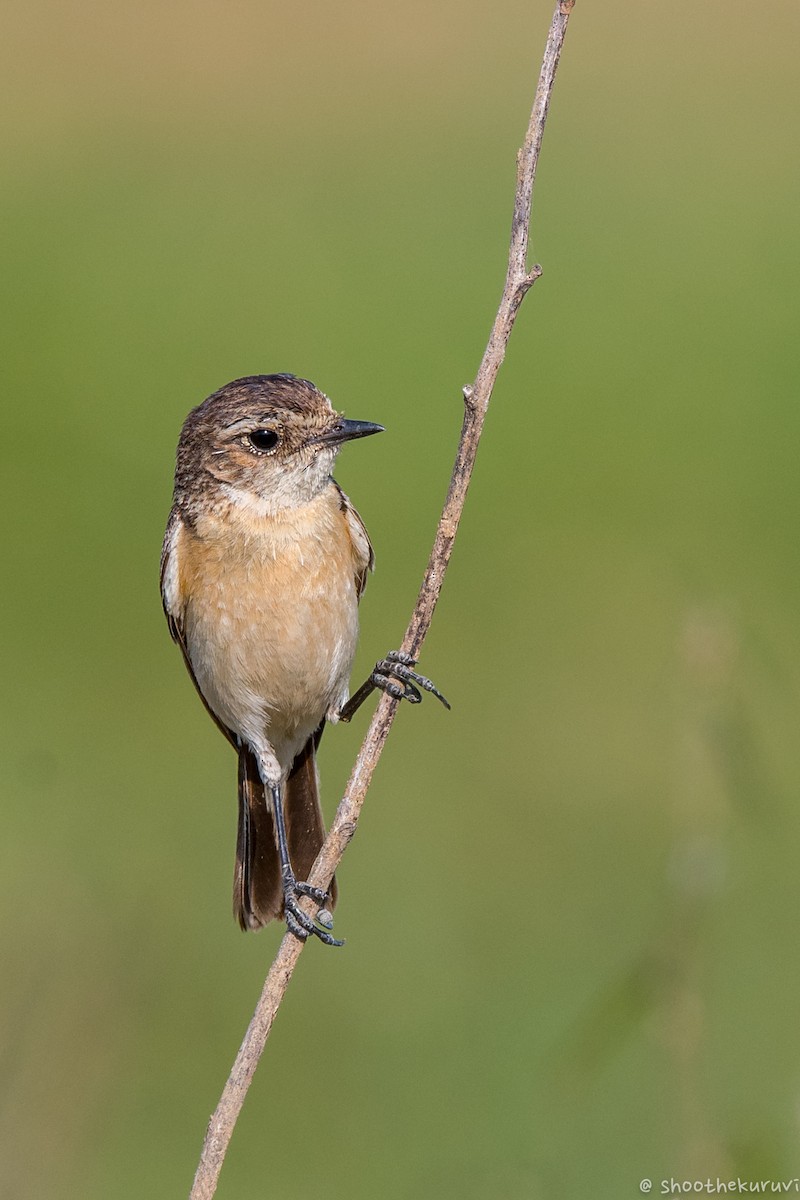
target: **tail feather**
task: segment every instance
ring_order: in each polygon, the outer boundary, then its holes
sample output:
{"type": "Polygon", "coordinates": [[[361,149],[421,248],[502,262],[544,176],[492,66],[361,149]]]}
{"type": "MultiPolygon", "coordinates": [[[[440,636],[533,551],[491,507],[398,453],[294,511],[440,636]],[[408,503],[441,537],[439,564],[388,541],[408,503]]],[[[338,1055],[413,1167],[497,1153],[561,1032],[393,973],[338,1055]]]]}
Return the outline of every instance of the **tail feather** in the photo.
{"type": "Polygon", "coordinates": [[[283,890],[273,817],[260,776],[255,756],[248,747],[242,746],[239,751],[239,819],[233,893],[234,915],[243,930],[259,928],[283,913],[283,890]]]}
{"type": "MultiPolygon", "coordinates": [[[[290,860],[297,880],[307,880],[314,862],[324,841],[326,833],[319,798],[319,779],[316,765],[315,752],[322,730],[321,726],[295,759],[285,787],[284,804],[290,860]]],[[[337,900],[338,888],[334,877],[329,890],[329,906],[332,910],[337,900]]]]}
{"type": "MultiPolygon", "coordinates": [[[[242,929],[256,929],[283,915],[283,886],[271,803],[259,773],[256,758],[248,746],[239,749],[239,820],[233,894],[234,914],[242,929]]],[[[295,759],[283,791],[283,802],[290,859],[297,880],[306,880],[325,837],[325,831],[320,805],[315,753],[322,731],[321,725],[295,759]]],[[[329,891],[331,909],[336,903],[337,887],[334,879],[329,891]]]]}

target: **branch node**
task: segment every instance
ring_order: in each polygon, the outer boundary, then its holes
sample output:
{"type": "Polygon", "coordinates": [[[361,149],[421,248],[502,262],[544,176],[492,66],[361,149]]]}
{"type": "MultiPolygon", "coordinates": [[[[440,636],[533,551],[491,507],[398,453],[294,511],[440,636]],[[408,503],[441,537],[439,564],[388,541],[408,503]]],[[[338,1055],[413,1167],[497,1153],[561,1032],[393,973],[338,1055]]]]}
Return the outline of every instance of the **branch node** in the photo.
{"type": "Polygon", "coordinates": [[[462,393],[465,406],[470,412],[474,412],[476,407],[474,396],[474,389],[473,385],[465,385],[462,389],[462,393]]]}
{"type": "Polygon", "coordinates": [[[351,841],[357,829],[357,825],[355,821],[343,821],[340,825],[338,831],[344,843],[347,844],[351,841]]]}
{"type": "Polygon", "coordinates": [[[532,285],[543,273],[543,269],[540,264],[535,264],[527,274],[526,279],[528,286],[532,285]]]}

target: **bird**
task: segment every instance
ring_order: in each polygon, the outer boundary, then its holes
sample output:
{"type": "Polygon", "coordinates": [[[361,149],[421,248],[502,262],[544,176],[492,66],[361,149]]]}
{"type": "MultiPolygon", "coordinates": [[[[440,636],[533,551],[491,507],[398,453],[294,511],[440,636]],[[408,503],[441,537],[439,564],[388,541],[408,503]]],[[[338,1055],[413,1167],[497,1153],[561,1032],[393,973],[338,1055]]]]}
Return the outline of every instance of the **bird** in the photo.
{"type": "Polygon", "coordinates": [[[397,650],[386,654],[351,699],[347,690],[358,637],[358,606],[375,559],[367,530],[355,507],[330,473],[343,444],[385,431],[382,425],[345,418],[310,380],[283,373],[240,377],[217,390],[186,416],[177,448],[174,493],[161,554],[160,587],[167,624],[206,710],[238,755],[238,828],[233,894],[234,914],[242,930],[255,930],[280,917],[301,941],[313,935],[329,946],[344,944],[330,933],[338,890],[334,879],[327,893],[310,885],[306,878],[325,838],[315,755],[326,723],[347,722],[375,687],[416,704],[425,690],[450,707],[433,683],[415,671],[416,659],[397,650]],[[315,919],[298,902],[308,895],[320,906],[315,919]]]}

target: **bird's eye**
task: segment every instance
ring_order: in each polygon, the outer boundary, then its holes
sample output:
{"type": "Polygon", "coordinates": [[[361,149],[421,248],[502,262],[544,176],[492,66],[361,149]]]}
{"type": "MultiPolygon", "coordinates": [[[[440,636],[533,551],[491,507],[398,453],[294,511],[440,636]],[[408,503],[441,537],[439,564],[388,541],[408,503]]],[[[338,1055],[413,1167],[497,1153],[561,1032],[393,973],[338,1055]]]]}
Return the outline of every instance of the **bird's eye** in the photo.
{"type": "Polygon", "coordinates": [[[260,429],[254,431],[247,435],[247,440],[253,449],[261,453],[268,452],[274,449],[278,442],[279,436],[274,430],[268,429],[260,429]]]}

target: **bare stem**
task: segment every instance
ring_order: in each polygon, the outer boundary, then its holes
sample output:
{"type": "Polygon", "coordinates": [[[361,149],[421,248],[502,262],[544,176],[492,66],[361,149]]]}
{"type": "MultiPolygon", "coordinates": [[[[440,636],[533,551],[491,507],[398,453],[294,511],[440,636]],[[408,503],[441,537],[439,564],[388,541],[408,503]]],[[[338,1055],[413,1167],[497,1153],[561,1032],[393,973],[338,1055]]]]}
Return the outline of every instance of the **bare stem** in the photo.
{"type": "MultiPolygon", "coordinates": [[[[539,265],[527,266],[532,195],[543,133],[560,54],[574,0],[559,0],[551,23],[528,129],[517,159],[517,179],[506,280],[496,318],[474,383],[463,389],[464,409],[463,425],[449,489],[420,591],[401,649],[417,657],[432,620],[460,520],[494,383],[522,300],[541,272],[539,265]]],[[[210,1120],[189,1200],[209,1200],[214,1195],[228,1144],[277,1012],[304,944],[287,932],[282,941],[218,1105],[210,1120]]],[[[360,811],[398,708],[398,702],[383,693],[375,711],[329,833],[308,879],[313,884],[326,890],[357,825],[360,811]]],[[[313,913],[313,902],[304,899],[303,904],[313,913]]]]}

